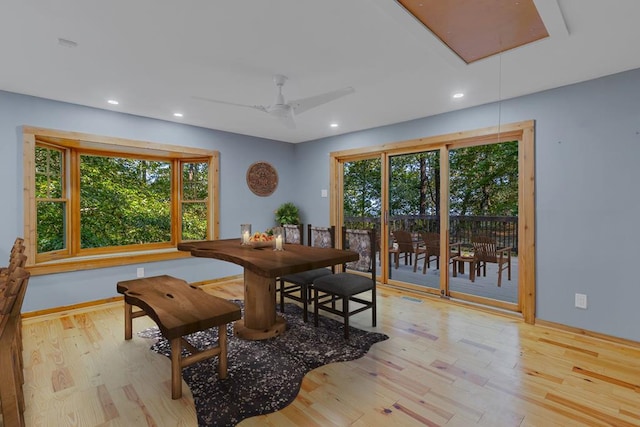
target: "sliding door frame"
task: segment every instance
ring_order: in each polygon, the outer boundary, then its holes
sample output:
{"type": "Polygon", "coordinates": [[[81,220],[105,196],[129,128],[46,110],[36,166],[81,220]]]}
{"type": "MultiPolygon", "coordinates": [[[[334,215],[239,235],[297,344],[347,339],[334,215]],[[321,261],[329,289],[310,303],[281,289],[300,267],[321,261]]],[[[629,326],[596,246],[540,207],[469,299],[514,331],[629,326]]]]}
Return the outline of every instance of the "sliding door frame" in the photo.
{"type": "MultiPolygon", "coordinates": [[[[343,163],[379,157],[381,161],[381,171],[382,205],[385,209],[382,214],[380,237],[381,250],[388,248],[388,237],[387,210],[389,199],[388,189],[389,169],[388,164],[389,156],[432,150],[440,150],[440,168],[441,172],[440,189],[440,211],[441,259],[447,259],[449,236],[449,150],[518,140],[518,231],[519,235],[518,248],[518,302],[514,310],[521,313],[524,321],[531,324],[535,322],[535,198],[535,121],[525,121],[484,128],[367,147],[334,152],[330,153],[330,225],[339,226],[343,224],[343,163]]],[[[444,295],[457,296],[449,293],[449,274],[440,274],[440,292],[444,295]]],[[[388,266],[382,265],[381,283],[385,284],[389,283],[388,266]]]]}

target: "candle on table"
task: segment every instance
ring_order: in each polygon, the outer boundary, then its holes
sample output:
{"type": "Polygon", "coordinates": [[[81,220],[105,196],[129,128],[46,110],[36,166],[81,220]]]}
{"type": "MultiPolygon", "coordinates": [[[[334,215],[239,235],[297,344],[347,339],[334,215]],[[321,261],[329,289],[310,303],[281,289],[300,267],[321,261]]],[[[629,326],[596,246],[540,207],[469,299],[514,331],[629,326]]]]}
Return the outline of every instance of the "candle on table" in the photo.
{"type": "Polygon", "coordinates": [[[282,236],[280,235],[279,234],[276,238],[275,242],[276,244],[276,250],[281,250],[283,249],[283,245],[282,236]]]}
{"type": "Polygon", "coordinates": [[[246,230],[243,234],[242,242],[245,244],[248,244],[250,240],[249,232],[247,231],[246,230]]]}

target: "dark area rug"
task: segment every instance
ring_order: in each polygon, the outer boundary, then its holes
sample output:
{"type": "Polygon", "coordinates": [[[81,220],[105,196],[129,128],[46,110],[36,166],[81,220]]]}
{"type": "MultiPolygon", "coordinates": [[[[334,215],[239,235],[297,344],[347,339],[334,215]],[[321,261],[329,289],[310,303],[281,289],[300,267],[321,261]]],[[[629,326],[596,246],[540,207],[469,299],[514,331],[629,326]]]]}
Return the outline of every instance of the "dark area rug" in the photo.
{"type": "MultiPolygon", "coordinates": [[[[329,363],[353,360],[364,356],[374,343],[388,339],[384,334],[369,332],[350,327],[348,342],[344,340],[342,323],[320,316],[318,328],[313,326],[312,315],[308,323],[302,322],[302,309],[294,304],[286,304],[284,316],[287,321],[287,329],[282,335],[268,340],[250,341],[233,337],[232,326],[228,330],[228,376],[224,381],[217,378],[217,356],[183,369],[182,375],[193,395],[200,427],[233,426],[246,418],[274,412],[283,408],[293,401],[297,395],[304,375],[313,369],[329,363]]],[[[198,348],[206,348],[217,342],[217,327],[187,336],[188,341],[198,348]]],[[[150,349],[166,356],[170,357],[170,347],[157,328],[151,328],[138,333],[139,336],[158,340],[150,349]]],[[[232,300],[242,307],[244,301],[232,300]]]]}

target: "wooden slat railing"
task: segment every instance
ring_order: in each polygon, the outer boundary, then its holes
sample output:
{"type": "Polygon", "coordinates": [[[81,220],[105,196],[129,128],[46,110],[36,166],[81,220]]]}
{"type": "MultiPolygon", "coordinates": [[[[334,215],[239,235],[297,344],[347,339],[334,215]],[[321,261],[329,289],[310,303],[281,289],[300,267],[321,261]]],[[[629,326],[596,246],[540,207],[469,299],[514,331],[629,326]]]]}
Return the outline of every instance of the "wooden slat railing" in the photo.
{"type": "MultiPolygon", "coordinates": [[[[517,253],[518,233],[518,216],[475,216],[465,215],[463,216],[449,216],[450,240],[471,246],[471,236],[476,235],[486,235],[495,239],[499,247],[513,247],[513,253],[517,253]]],[[[403,230],[413,232],[423,231],[438,232],[440,224],[439,217],[435,216],[404,215],[389,217],[389,224],[390,230],[403,230]]],[[[345,226],[351,228],[370,228],[374,226],[380,229],[380,217],[345,217],[345,226]]]]}

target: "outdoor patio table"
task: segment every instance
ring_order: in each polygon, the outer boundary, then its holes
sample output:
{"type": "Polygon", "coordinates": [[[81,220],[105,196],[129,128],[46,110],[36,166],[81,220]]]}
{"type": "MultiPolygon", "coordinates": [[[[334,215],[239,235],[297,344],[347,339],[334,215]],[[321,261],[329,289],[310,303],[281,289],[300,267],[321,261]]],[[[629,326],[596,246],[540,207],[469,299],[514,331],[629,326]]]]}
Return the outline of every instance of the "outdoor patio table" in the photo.
{"type": "Polygon", "coordinates": [[[244,302],[245,306],[243,319],[235,322],[234,327],[235,334],[242,338],[256,340],[271,338],[283,332],[286,328],[286,323],[283,317],[276,315],[276,278],[286,275],[358,260],[359,256],[355,251],[299,245],[285,244],[283,251],[274,251],[271,246],[263,247],[242,246],[239,239],[218,240],[187,242],[178,245],[179,250],[190,252],[192,256],[217,259],[241,265],[244,269],[244,302]]]}
{"type": "Polygon", "coordinates": [[[453,277],[457,277],[457,273],[458,265],[460,266],[460,270],[461,274],[464,274],[464,262],[468,262],[470,265],[469,277],[471,282],[475,282],[475,277],[476,261],[474,257],[457,256],[452,258],[453,270],[453,277]]]}

